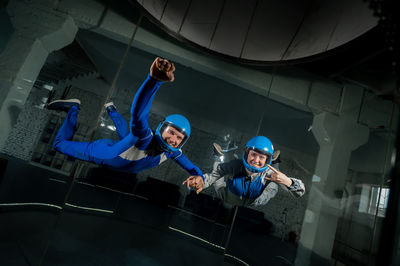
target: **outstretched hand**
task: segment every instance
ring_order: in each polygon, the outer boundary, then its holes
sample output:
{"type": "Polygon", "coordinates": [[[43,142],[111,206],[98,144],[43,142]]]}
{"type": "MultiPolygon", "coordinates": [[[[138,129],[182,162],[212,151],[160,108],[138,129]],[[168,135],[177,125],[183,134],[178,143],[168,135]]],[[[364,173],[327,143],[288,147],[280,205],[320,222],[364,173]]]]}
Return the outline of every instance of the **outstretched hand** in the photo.
{"type": "Polygon", "coordinates": [[[200,176],[191,176],[185,180],[182,184],[182,185],[186,184],[187,186],[187,188],[192,189],[190,188],[196,189],[196,193],[199,194],[202,190],[204,186],[204,182],[202,177],[200,176]]]}
{"type": "Polygon", "coordinates": [[[174,80],[174,74],[175,68],[174,64],[165,59],[163,59],[159,57],[157,57],[152,64],[150,68],[150,76],[158,80],[166,82],[173,82],[174,80]]]}
{"type": "Polygon", "coordinates": [[[270,177],[266,177],[266,179],[276,183],[283,184],[288,187],[292,185],[292,180],[283,173],[279,171],[273,167],[268,164],[267,163],[268,168],[272,170],[273,172],[270,177]]]}

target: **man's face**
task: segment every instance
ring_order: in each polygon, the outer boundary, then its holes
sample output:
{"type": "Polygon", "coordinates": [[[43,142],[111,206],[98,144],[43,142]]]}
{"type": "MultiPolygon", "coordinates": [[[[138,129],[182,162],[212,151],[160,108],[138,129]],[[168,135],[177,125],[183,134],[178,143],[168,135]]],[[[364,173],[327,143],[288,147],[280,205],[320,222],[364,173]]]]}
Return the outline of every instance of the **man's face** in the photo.
{"type": "Polygon", "coordinates": [[[184,134],[178,131],[178,130],[171,126],[169,126],[163,131],[162,136],[163,140],[169,145],[174,148],[177,148],[183,140],[185,136],[184,134]]]}
{"type": "Polygon", "coordinates": [[[252,166],[257,168],[261,168],[265,166],[267,158],[267,155],[257,152],[253,150],[250,150],[248,154],[247,161],[248,164],[252,166]]]}

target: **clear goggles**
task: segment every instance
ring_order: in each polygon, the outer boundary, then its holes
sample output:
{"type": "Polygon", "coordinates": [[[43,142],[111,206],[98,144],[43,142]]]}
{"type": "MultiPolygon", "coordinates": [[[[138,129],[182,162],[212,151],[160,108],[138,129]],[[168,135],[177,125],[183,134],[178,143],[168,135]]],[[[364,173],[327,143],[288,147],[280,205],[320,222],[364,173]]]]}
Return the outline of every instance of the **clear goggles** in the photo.
{"type": "Polygon", "coordinates": [[[188,137],[185,131],[177,127],[171,123],[169,122],[163,122],[162,126],[161,124],[160,132],[161,136],[166,144],[170,146],[164,138],[165,132],[172,136],[176,136],[177,139],[182,141],[176,146],[178,147],[173,147],[171,148],[179,149],[185,144],[188,139],[188,137]]]}

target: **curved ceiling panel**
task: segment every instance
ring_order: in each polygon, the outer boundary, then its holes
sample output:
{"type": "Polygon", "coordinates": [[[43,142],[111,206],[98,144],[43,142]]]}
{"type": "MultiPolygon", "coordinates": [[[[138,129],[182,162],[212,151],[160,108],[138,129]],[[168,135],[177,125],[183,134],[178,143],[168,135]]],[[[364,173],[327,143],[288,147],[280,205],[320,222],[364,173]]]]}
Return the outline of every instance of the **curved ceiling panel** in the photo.
{"type": "Polygon", "coordinates": [[[372,14],[366,3],[360,0],[239,0],[137,0],[153,17],[159,21],[172,32],[203,47],[225,55],[248,60],[261,61],[277,61],[298,59],[322,53],[348,42],[361,35],[377,25],[377,20],[372,14]]]}

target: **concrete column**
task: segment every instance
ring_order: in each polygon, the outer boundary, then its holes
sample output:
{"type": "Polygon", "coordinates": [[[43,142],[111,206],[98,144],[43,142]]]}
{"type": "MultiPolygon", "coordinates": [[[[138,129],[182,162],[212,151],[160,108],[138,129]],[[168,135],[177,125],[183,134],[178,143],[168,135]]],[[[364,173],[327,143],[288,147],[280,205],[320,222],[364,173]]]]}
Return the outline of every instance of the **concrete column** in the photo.
{"type": "Polygon", "coordinates": [[[36,1],[11,0],[6,8],[15,30],[4,50],[0,55],[0,148],[1,150],[27,98],[38,75],[47,58],[48,54],[69,44],[73,41],[78,29],[72,18],[53,9],[54,1],[46,0],[36,1]]]}
{"type": "Polygon", "coordinates": [[[341,111],[339,116],[323,112],[314,116],[312,131],[316,139],[320,146],[320,150],[318,156],[312,186],[308,189],[310,194],[305,216],[303,223],[300,244],[296,259],[296,265],[330,265],[331,256],[338,222],[341,212],[340,202],[345,185],[349,163],[352,151],[367,142],[369,135],[369,131],[368,127],[357,124],[358,116],[362,99],[362,88],[351,86],[345,88],[342,100],[341,111]],[[317,254],[318,262],[311,258],[311,252],[317,254]]]}

